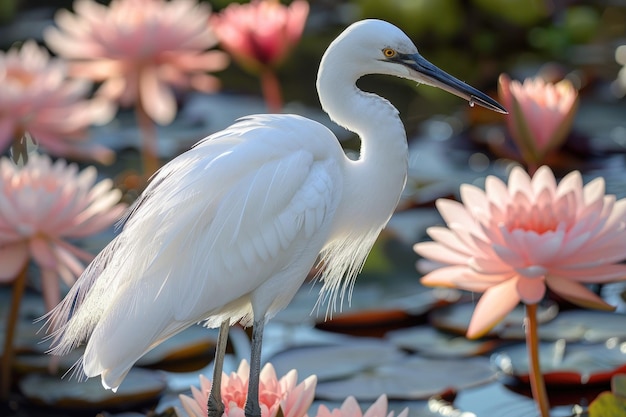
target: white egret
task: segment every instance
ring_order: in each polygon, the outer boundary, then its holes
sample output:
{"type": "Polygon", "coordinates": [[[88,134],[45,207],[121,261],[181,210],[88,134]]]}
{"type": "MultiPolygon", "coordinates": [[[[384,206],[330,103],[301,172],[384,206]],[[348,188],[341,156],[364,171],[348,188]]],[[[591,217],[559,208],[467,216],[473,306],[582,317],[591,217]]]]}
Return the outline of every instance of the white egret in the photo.
{"type": "Polygon", "coordinates": [[[438,87],[492,110],[505,113],[504,108],[488,96],[449,75],[425,60],[408,37],[399,29],[385,21],[367,20],[350,25],[328,48],[318,69],[317,88],[322,106],[336,123],[358,134],[362,142],[359,160],[348,160],[335,136],[322,124],[294,115],[257,115],[243,118],[228,128],[206,138],[161,168],[127,214],[122,231],[92,262],[47,320],[54,332],[51,353],[63,355],[86,341],[86,349],[77,370],[88,377],[100,376],[105,388],[116,389],[135,362],[150,349],[196,322],[220,328],[209,414],[220,417],[223,411],[219,387],[225,344],[230,324],[254,325],[246,417],[259,417],[258,388],[262,335],[265,322],[288,304],[320,255],[323,260],[321,297],[327,298],[330,306],[350,288],[377,236],[391,217],[404,186],[407,173],[407,144],[405,130],[396,110],[386,99],[357,89],[355,82],[362,76],[373,73],[397,76],[438,87]]]}

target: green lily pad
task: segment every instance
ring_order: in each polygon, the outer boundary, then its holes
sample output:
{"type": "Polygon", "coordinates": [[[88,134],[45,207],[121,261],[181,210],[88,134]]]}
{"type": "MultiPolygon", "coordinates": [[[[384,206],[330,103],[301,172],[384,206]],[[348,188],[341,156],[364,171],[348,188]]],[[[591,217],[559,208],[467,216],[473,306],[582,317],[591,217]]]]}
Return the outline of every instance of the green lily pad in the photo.
{"type": "Polygon", "coordinates": [[[622,417],[626,415],[626,399],[616,395],[611,392],[603,392],[589,405],[589,417],[622,417]]]}
{"type": "Polygon", "coordinates": [[[343,343],[339,344],[316,346],[302,346],[286,350],[278,353],[269,359],[278,374],[285,374],[292,369],[296,369],[299,375],[306,376],[316,374],[319,381],[333,380],[347,377],[356,373],[363,372],[375,366],[400,360],[405,357],[402,352],[390,343],[376,339],[347,337],[343,343]]]}
{"type": "Polygon", "coordinates": [[[563,339],[572,342],[576,341],[596,343],[600,342],[604,342],[612,338],[626,338],[626,315],[612,312],[588,310],[571,310],[561,312],[552,320],[539,326],[538,333],[541,339],[547,341],[553,341],[563,339]]]}
{"type": "MultiPolygon", "coordinates": [[[[186,372],[193,371],[203,368],[213,360],[216,341],[216,332],[211,329],[207,329],[200,326],[191,326],[160,344],[140,358],[136,363],[136,367],[147,367],[175,372],[186,372]]],[[[73,367],[81,358],[84,352],[84,345],[63,356],[52,356],[44,353],[50,343],[40,343],[37,351],[20,351],[15,360],[15,370],[20,374],[26,374],[34,372],[46,372],[50,369],[54,369],[61,375],[73,367]]]]}
{"type": "Polygon", "coordinates": [[[395,330],[387,333],[385,337],[397,346],[408,351],[417,352],[425,356],[432,357],[446,357],[455,358],[474,356],[484,354],[492,351],[502,343],[500,341],[492,339],[470,340],[460,335],[440,331],[430,326],[416,326],[405,329],[395,330]]]}
{"type": "Polygon", "coordinates": [[[55,375],[39,374],[31,374],[23,378],[19,384],[19,388],[28,401],[35,405],[61,409],[76,410],[93,409],[130,408],[135,405],[156,401],[161,395],[166,387],[165,379],[160,372],[142,369],[131,369],[116,393],[103,388],[99,378],[91,378],[83,382],[80,382],[70,378],[61,378],[55,375]]]}
{"type": "MultiPolygon", "coordinates": [[[[545,342],[539,345],[540,366],[547,386],[575,386],[608,383],[614,375],[626,372],[626,351],[620,348],[620,344],[594,344],[568,343],[564,339],[553,343],[545,342]]],[[[529,383],[528,356],[525,344],[518,344],[508,348],[504,348],[492,356],[492,363],[505,374],[515,377],[523,383],[529,383]]]]}
{"type": "Polygon", "coordinates": [[[351,394],[360,401],[373,401],[382,394],[386,394],[390,399],[403,400],[422,400],[452,390],[456,391],[481,385],[493,381],[498,377],[490,365],[489,360],[483,357],[478,357],[458,359],[443,359],[427,358],[411,355],[397,361],[374,367],[366,372],[357,373],[345,379],[319,382],[316,389],[316,396],[321,399],[341,401],[351,394]]]}

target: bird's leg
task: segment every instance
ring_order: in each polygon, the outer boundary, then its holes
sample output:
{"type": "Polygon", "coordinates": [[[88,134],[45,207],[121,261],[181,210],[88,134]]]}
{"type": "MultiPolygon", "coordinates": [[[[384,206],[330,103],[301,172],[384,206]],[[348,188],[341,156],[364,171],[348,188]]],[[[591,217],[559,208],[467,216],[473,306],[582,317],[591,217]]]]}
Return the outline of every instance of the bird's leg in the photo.
{"type": "Polygon", "coordinates": [[[259,403],[259,385],[261,362],[261,351],[264,326],[264,318],[254,322],[252,338],[250,371],[248,389],[248,394],[245,409],[245,417],[261,417],[261,411],[259,403]]]}
{"type": "Polygon", "coordinates": [[[208,417],[222,417],[224,410],[224,405],[221,398],[221,384],[223,365],[227,342],[230,324],[230,320],[226,319],[222,323],[219,331],[217,344],[215,352],[213,376],[211,391],[208,398],[207,408],[208,412],[208,417]]]}

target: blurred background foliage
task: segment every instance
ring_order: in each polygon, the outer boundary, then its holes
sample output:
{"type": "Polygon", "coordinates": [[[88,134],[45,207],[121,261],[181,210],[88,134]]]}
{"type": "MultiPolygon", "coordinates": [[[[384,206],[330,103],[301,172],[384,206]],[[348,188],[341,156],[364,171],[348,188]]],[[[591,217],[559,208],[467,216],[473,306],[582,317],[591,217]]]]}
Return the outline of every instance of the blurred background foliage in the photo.
{"type": "MultiPolygon", "coordinates": [[[[604,100],[620,100],[620,94],[612,86],[621,67],[615,60],[615,49],[626,42],[626,0],[575,1],[567,0],[310,0],[311,12],[301,44],[278,71],[286,102],[295,102],[314,107],[319,107],[314,86],[319,59],[330,41],[351,22],[358,19],[375,17],[387,20],[401,27],[418,45],[422,54],[436,65],[495,96],[498,74],[505,72],[518,80],[542,72],[545,78],[557,80],[568,76],[581,91],[591,90],[604,100]]],[[[450,113],[451,107],[463,105],[458,99],[436,89],[422,88],[417,95],[412,88],[397,88],[403,81],[381,76],[369,76],[360,81],[360,87],[383,94],[398,107],[409,131],[423,120],[435,114],[450,113]]],[[[41,39],[41,28],[51,24],[55,9],[72,7],[72,0],[0,0],[0,49],[6,49],[15,42],[28,38],[41,39]]],[[[219,75],[225,92],[241,94],[260,94],[258,80],[235,65],[231,65],[219,75]]],[[[212,5],[213,9],[218,11],[233,1],[223,0],[204,0],[212,5]]]]}

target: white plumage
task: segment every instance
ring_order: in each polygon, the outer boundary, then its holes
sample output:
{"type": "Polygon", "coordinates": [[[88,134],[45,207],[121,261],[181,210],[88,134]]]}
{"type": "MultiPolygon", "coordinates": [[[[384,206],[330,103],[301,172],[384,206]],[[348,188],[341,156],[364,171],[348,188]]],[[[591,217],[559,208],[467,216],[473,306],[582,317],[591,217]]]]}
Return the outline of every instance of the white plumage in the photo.
{"type": "MultiPolygon", "coordinates": [[[[317,85],[322,106],[336,122],[359,135],[363,144],[358,161],[348,160],[334,135],[322,124],[294,115],[258,115],[245,118],[228,128],[205,139],[164,166],[129,211],[121,233],[92,262],[64,300],[49,316],[49,325],[55,330],[52,353],[62,355],[84,342],[88,343],[81,366],[88,377],[101,375],[104,387],[116,388],[137,359],[159,343],[198,321],[211,327],[239,322],[259,326],[258,351],[251,360],[251,373],[258,373],[261,335],[264,322],[287,305],[320,255],[323,260],[321,297],[329,298],[330,307],[346,294],[380,231],[389,219],[403,190],[407,169],[407,144],[403,126],[394,107],[386,100],[355,88],[357,79],[368,73],[388,74],[438,86],[493,110],[504,111],[494,100],[437,69],[421,57],[410,40],[398,29],[385,21],[369,20],[352,25],[331,44],[321,62],[317,85]]],[[[256,414],[253,404],[248,414],[256,414]]]]}

